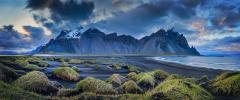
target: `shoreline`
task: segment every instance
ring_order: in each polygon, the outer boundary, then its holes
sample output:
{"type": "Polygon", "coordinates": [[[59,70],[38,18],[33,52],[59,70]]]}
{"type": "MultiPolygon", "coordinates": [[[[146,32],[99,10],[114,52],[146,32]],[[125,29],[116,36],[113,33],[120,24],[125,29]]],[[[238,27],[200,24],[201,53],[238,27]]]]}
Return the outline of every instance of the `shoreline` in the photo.
{"type": "Polygon", "coordinates": [[[218,75],[224,72],[228,71],[233,72],[232,70],[213,69],[209,68],[201,67],[186,65],[178,63],[172,62],[162,61],[151,59],[150,59],[143,57],[131,57],[126,60],[126,63],[141,67],[145,69],[146,71],[150,71],[160,69],[172,74],[177,74],[188,77],[192,77],[199,78],[204,75],[206,75],[211,79],[215,78],[218,75]]]}

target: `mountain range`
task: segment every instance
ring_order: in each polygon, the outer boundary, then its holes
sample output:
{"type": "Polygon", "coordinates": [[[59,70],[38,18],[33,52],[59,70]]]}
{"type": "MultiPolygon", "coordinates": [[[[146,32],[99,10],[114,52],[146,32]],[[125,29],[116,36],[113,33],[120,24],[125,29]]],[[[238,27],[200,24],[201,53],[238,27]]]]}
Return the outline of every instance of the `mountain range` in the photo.
{"type": "Polygon", "coordinates": [[[55,39],[51,39],[46,45],[41,46],[37,48],[32,52],[35,54],[68,54],[91,55],[200,55],[198,51],[193,47],[190,47],[185,37],[177,32],[173,31],[173,29],[167,30],[161,29],[154,33],[148,36],[146,36],[140,39],[137,39],[129,35],[119,35],[116,33],[106,34],[98,29],[96,28],[90,28],[84,32],[82,32],[78,29],[74,30],[63,30],[55,39]]]}

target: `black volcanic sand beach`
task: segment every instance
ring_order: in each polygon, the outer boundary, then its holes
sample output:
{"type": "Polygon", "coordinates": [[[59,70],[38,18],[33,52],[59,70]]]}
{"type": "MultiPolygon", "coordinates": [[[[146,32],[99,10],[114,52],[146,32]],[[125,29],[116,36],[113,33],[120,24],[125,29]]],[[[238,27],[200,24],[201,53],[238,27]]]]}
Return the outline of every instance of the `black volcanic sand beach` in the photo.
{"type": "Polygon", "coordinates": [[[200,78],[201,76],[206,75],[211,79],[214,78],[221,73],[226,71],[227,70],[213,69],[200,67],[196,66],[192,66],[180,64],[178,63],[168,62],[151,59],[148,57],[126,57],[125,62],[125,63],[132,64],[138,66],[139,66],[147,71],[152,71],[158,69],[164,70],[165,71],[171,74],[177,74],[188,77],[200,78]]]}
{"type": "MultiPolygon", "coordinates": [[[[198,67],[196,67],[174,63],[161,61],[157,61],[152,59],[150,59],[147,57],[118,57],[120,56],[112,57],[108,57],[94,56],[96,57],[91,56],[85,57],[87,56],[75,57],[68,57],[70,56],[64,58],[66,58],[85,59],[89,60],[88,59],[96,60],[96,64],[91,65],[87,65],[90,67],[85,67],[84,65],[80,64],[68,64],[75,66],[79,68],[81,72],[80,73],[80,77],[84,78],[88,76],[89,76],[101,79],[106,79],[113,74],[123,74],[123,75],[128,73],[128,71],[123,69],[119,70],[115,70],[108,67],[109,65],[119,63],[117,64],[122,64],[133,65],[141,68],[143,72],[152,71],[158,69],[164,70],[165,71],[171,74],[177,74],[183,76],[190,77],[199,78],[204,75],[206,75],[211,79],[215,77],[221,73],[225,71],[223,70],[213,69],[198,67]],[[98,68],[96,69],[94,68],[97,64],[98,68]]],[[[48,70],[50,73],[52,68],[53,70],[54,68],[59,66],[61,64],[58,62],[50,62],[50,64],[54,67],[50,67],[45,70],[48,70]]]]}
{"type": "Polygon", "coordinates": [[[127,56],[123,57],[79,57],[77,58],[84,59],[96,59],[106,63],[103,64],[120,63],[125,64],[134,65],[139,67],[145,71],[152,71],[158,69],[160,69],[168,72],[171,74],[177,74],[188,77],[193,77],[198,78],[204,75],[206,75],[210,77],[208,78],[213,78],[217,75],[218,75],[223,72],[224,72],[224,70],[216,69],[205,68],[196,66],[192,66],[175,63],[162,61],[158,61],[153,59],[149,59],[149,57],[132,57],[127,56]],[[113,62],[108,62],[111,61],[113,62]]]}

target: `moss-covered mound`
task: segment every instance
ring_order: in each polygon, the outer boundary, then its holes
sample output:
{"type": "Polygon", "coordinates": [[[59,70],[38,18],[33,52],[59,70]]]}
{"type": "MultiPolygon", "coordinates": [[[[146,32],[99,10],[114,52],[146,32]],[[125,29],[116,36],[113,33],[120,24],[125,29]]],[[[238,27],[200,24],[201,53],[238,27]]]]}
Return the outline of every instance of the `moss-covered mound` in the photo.
{"type": "Polygon", "coordinates": [[[81,93],[78,89],[60,89],[57,94],[57,96],[64,97],[71,97],[77,95],[81,93]]]}
{"type": "Polygon", "coordinates": [[[227,96],[225,95],[234,96],[240,96],[240,72],[236,72],[230,73],[231,72],[228,72],[224,73],[214,79],[210,84],[211,89],[214,94],[219,95],[223,95],[227,96]]]}
{"type": "Polygon", "coordinates": [[[84,92],[90,92],[100,94],[115,94],[115,90],[113,88],[111,84],[107,83],[104,81],[90,77],[87,77],[89,78],[84,78],[86,79],[82,80],[76,84],[77,89],[79,89],[84,92]]]}
{"type": "Polygon", "coordinates": [[[28,65],[23,67],[31,70],[40,70],[43,69],[38,66],[39,65],[30,64],[26,64],[28,65]]]}
{"type": "Polygon", "coordinates": [[[135,94],[143,92],[142,91],[142,90],[134,81],[130,80],[126,82],[120,87],[122,88],[124,93],[135,93],[135,94]]]}
{"type": "Polygon", "coordinates": [[[77,72],[71,68],[69,67],[59,67],[55,69],[54,68],[53,75],[61,79],[68,81],[78,81],[79,80],[79,76],[77,72]]]}
{"type": "Polygon", "coordinates": [[[16,74],[13,70],[6,66],[0,63],[0,80],[4,81],[5,82],[10,82],[8,83],[12,82],[18,78],[17,72],[16,74]]]}
{"type": "Polygon", "coordinates": [[[156,80],[160,80],[161,81],[165,79],[169,76],[169,73],[166,72],[161,70],[156,70],[152,72],[153,75],[156,80]]]}
{"type": "Polygon", "coordinates": [[[49,67],[51,65],[47,63],[49,62],[45,61],[44,61],[40,59],[34,59],[32,60],[27,61],[31,64],[38,65],[36,66],[43,67],[49,67]]]}
{"type": "Polygon", "coordinates": [[[126,66],[122,66],[122,68],[126,69],[130,72],[140,73],[142,70],[138,67],[131,65],[124,65],[126,66]]]}
{"type": "Polygon", "coordinates": [[[120,70],[121,69],[121,65],[119,64],[115,64],[108,66],[116,70],[120,70]]]}
{"type": "Polygon", "coordinates": [[[44,73],[37,71],[33,71],[28,73],[27,74],[22,76],[14,82],[15,85],[26,90],[38,93],[49,95],[56,93],[59,90],[56,87],[52,86],[46,75],[44,73]]]}
{"type": "Polygon", "coordinates": [[[120,100],[151,100],[151,97],[147,95],[143,94],[125,94],[121,95],[117,98],[120,100]]]}
{"type": "Polygon", "coordinates": [[[125,82],[129,80],[129,79],[126,78],[118,74],[113,74],[113,75],[109,77],[106,81],[109,83],[111,83],[114,87],[118,87],[124,83],[125,82]]]}
{"type": "Polygon", "coordinates": [[[172,74],[168,76],[165,80],[169,80],[178,79],[183,79],[185,78],[176,74],[172,74]]]}
{"type": "Polygon", "coordinates": [[[77,59],[70,59],[68,62],[68,63],[73,64],[80,64],[84,62],[83,60],[77,59]]]}
{"type": "Polygon", "coordinates": [[[58,67],[69,67],[69,64],[66,62],[61,62],[60,66],[58,67]]]}
{"type": "Polygon", "coordinates": [[[36,65],[29,64],[27,60],[25,58],[21,58],[17,59],[16,57],[16,59],[9,57],[11,58],[5,59],[7,60],[2,60],[2,58],[0,62],[1,62],[5,65],[9,66],[16,69],[29,70],[37,70],[42,69],[36,65]]]}
{"type": "Polygon", "coordinates": [[[138,75],[134,72],[131,72],[127,74],[127,78],[132,78],[136,75],[138,75]]]}
{"type": "Polygon", "coordinates": [[[47,100],[47,99],[41,96],[34,93],[28,92],[18,87],[7,84],[1,81],[0,82],[0,99],[3,100],[21,100],[19,99],[24,100],[47,100]]]}
{"type": "Polygon", "coordinates": [[[66,59],[62,58],[53,57],[49,57],[47,58],[46,59],[46,60],[53,61],[61,62],[65,62],[66,59]]]}
{"type": "Polygon", "coordinates": [[[153,92],[152,98],[157,100],[161,99],[174,100],[211,100],[213,99],[212,95],[205,90],[201,87],[200,86],[190,82],[186,81],[182,79],[174,79],[172,80],[167,80],[160,84],[154,89],[154,94],[153,92]]]}
{"type": "Polygon", "coordinates": [[[147,90],[152,89],[155,85],[156,82],[152,74],[153,73],[141,73],[139,74],[138,74],[132,77],[133,80],[137,82],[140,87],[145,90],[147,90]]]}
{"type": "Polygon", "coordinates": [[[76,99],[77,100],[151,100],[150,96],[145,95],[141,94],[130,94],[114,95],[96,95],[95,93],[85,92],[81,94],[72,98],[74,98],[74,100],[76,99]]]}

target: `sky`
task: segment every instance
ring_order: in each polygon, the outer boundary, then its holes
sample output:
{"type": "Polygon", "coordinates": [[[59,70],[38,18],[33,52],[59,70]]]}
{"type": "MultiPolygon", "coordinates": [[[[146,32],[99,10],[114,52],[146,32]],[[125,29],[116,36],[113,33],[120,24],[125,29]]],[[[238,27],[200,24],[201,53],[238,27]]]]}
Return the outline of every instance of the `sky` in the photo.
{"type": "Polygon", "coordinates": [[[38,46],[42,45],[59,34],[61,30],[83,27],[83,29],[94,28],[98,28],[107,34],[109,33],[116,32],[119,34],[126,34],[131,35],[139,39],[156,31],[162,28],[167,30],[174,27],[174,30],[184,35],[187,39],[190,45],[196,47],[199,52],[240,52],[240,0],[0,0],[0,51],[16,51],[20,52],[34,49],[38,46]]]}

